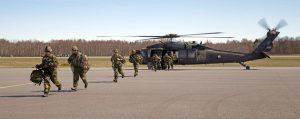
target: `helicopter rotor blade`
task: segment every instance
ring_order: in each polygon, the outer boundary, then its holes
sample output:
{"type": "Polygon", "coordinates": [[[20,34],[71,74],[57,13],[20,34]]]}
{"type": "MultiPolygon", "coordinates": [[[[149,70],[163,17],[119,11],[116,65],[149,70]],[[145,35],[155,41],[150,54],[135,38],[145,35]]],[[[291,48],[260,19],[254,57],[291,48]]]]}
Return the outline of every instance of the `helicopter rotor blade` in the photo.
{"type": "Polygon", "coordinates": [[[151,38],[143,39],[139,39],[139,41],[151,40],[162,39],[159,37],[160,38],[155,37],[157,38],[151,38]]]}
{"type": "Polygon", "coordinates": [[[278,30],[288,25],[288,23],[284,20],[283,19],[281,20],[280,21],[275,28],[275,30],[278,30]]]}
{"type": "Polygon", "coordinates": [[[213,37],[205,36],[183,36],[185,37],[189,37],[194,38],[192,37],[199,38],[234,38],[234,37],[220,36],[213,37]]]}
{"type": "Polygon", "coordinates": [[[202,35],[215,34],[220,34],[224,32],[210,32],[208,33],[201,33],[193,34],[189,34],[179,35],[180,37],[185,36],[198,35],[202,35]]]}
{"type": "Polygon", "coordinates": [[[270,29],[267,23],[265,18],[264,18],[262,19],[257,23],[260,25],[260,26],[267,30],[271,30],[270,29]]]}
{"type": "Polygon", "coordinates": [[[162,36],[152,36],[143,35],[139,36],[125,36],[128,37],[164,37],[162,36]]]}
{"type": "Polygon", "coordinates": [[[200,37],[203,38],[235,38],[233,37],[200,37]]]}

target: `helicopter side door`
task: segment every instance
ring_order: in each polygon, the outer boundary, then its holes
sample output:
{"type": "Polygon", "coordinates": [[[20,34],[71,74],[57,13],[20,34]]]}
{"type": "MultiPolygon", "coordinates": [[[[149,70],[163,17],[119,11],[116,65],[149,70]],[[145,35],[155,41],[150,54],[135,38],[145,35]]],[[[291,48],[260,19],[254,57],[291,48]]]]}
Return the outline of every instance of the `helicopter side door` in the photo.
{"type": "Polygon", "coordinates": [[[147,54],[149,54],[148,51],[149,53],[148,49],[141,49],[141,54],[143,58],[142,64],[147,64],[148,62],[148,58],[151,56],[147,54]]]}
{"type": "Polygon", "coordinates": [[[179,50],[178,57],[178,63],[181,64],[193,64],[197,63],[197,49],[182,49],[184,50],[179,50]]]}

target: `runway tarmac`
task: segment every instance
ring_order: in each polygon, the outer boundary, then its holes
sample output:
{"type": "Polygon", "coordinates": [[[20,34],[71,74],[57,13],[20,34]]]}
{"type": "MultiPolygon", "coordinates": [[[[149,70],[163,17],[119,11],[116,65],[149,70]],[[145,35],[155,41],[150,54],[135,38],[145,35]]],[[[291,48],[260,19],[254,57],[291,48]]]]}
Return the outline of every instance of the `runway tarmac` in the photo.
{"type": "Polygon", "coordinates": [[[142,69],[137,77],[133,77],[133,69],[124,69],[125,75],[124,79],[120,78],[118,83],[112,82],[113,78],[113,71],[109,68],[102,68],[92,69],[87,73],[89,85],[88,89],[84,89],[82,81],[79,82],[79,91],[73,93],[70,89],[72,85],[72,74],[70,69],[60,69],[58,76],[63,85],[63,90],[59,93],[56,87],[52,84],[50,96],[46,98],[40,97],[43,93],[43,86],[35,86],[29,80],[29,76],[32,69],[22,69],[18,68],[4,69],[0,69],[0,118],[3,119],[300,119],[300,68],[291,68],[287,67],[281,68],[269,68],[253,67],[253,70],[245,70],[240,67],[181,67],[171,71],[159,71],[155,72],[150,70],[142,69]]]}

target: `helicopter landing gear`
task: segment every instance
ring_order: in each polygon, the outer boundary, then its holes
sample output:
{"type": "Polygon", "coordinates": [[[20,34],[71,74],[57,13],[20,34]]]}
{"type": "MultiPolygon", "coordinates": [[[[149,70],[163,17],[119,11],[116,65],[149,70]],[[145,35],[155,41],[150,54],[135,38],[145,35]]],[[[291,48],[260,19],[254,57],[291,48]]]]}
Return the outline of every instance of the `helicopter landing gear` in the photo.
{"type": "Polygon", "coordinates": [[[248,66],[245,64],[243,63],[245,62],[241,62],[238,64],[241,64],[244,68],[245,66],[246,70],[250,70],[250,66],[248,66]]]}

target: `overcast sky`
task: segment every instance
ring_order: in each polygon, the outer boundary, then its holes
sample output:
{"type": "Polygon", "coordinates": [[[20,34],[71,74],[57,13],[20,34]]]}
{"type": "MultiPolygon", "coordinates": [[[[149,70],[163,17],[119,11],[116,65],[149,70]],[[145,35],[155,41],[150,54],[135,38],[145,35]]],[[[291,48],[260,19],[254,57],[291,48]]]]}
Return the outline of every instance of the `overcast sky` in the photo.
{"type": "MultiPolygon", "coordinates": [[[[284,19],[288,22],[288,26],[279,30],[281,32],[280,37],[287,36],[293,37],[300,36],[299,30],[300,26],[299,17],[300,19],[300,12],[299,8],[300,4],[299,0],[0,0],[0,38],[4,38],[10,40],[25,40],[34,39],[47,41],[53,39],[65,39],[82,38],[90,40],[92,39],[96,40],[103,39],[95,36],[104,35],[163,35],[171,33],[184,34],[221,31],[226,33],[213,36],[231,36],[238,40],[245,38],[253,39],[263,37],[267,32],[256,23],[262,18],[266,18],[270,26],[275,27],[279,20],[284,19]]],[[[130,38],[121,38],[125,40],[133,40],[130,38]]],[[[208,40],[206,39],[198,39],[201,40],[208,40]]]]}

